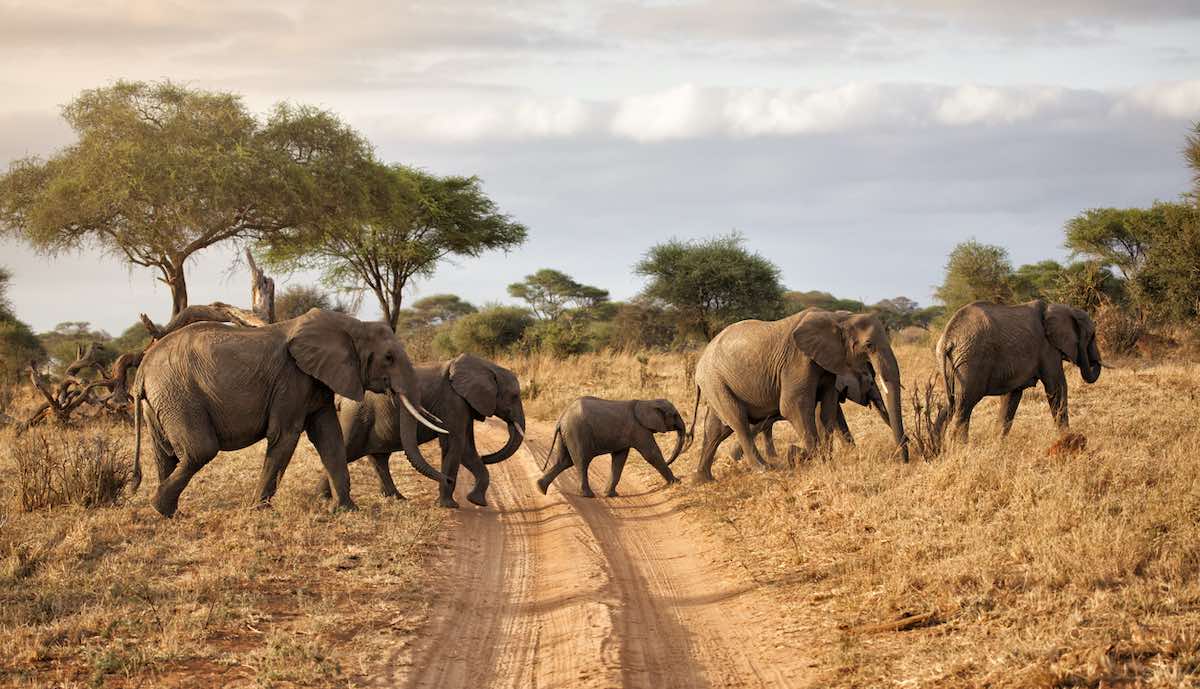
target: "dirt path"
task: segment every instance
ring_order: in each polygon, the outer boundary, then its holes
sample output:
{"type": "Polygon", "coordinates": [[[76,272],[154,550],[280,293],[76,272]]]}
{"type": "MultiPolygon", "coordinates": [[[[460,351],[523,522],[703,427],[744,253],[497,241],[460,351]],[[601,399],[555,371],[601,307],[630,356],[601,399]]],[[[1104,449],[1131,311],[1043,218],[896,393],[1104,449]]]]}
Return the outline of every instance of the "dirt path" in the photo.
{"type": "MultiPolygon", "coordinates": [[[[526,449],[507,462],[493,466],[489,509],[477,509],[462,500],[448,548],[439,562],[432,616],[413,648],[398,650],[379,678],[379,686],[422,688],[447,687],[549,688],[554,687],[797,687],[806,684],[807,658],[781,632],[774,604],[742,575],[726,571],[706,554],[715,553],[715,544],[686,521],[666,492],[641,483],[627,470],[620,498],[588,500],[578,497],[574,472],[566,472],[544,497],[534,486],[552,431],[537,423],[528,430],[535,457],[526,449]]],[[[477,426],[484,447],[502,444],[504,427],[477,426]]],[[[594,462],[595,485],[606,485],[608,462],[594,462]]],[[[464,471],[459,492],[469,490],[472,479],[464,471]]]]}

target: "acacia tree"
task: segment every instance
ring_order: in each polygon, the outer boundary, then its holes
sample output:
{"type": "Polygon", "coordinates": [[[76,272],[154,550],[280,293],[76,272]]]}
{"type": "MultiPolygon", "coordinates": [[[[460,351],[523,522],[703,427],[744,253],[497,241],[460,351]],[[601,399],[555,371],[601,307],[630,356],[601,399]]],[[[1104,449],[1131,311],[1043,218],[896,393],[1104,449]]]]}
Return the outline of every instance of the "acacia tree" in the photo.
{"type": "Polygon", "coordinates": [[[944,303],[947,314],[952,314],[962,305],[978,300],[984,300],[1004,303],[1011,300],[1013,269],[1006,249],[1000,246],[983,244],[973,239],[959,244],[951,251],[946,265],[944,281],[935,291],[936,298],[944,303]]]}
{"type": "Polygon", "coordinates": [[[650,279],[642,293],[644,297],[671,305],[682,319],[681,326],[699,329],[706,339],[711,339],[722,328],[733,321],[749,318],[772,318],[779,315],[783,291],[778,267],[763,257],[746,250],[739,234],[702,241],[689,242],[673,240],[652,247],[633,270],[650,279]]]}
{"type": "Polygon", "coordinates": [[[534,315],[541,320],[557,320],[568,308],[585,309],[592,308],[608,300],[609,294],[607,290],[580,283],[561,271],[550,269],[542,269],[525,277],[525,281],[509,284],[508,289],[510,296],[524,300],[534,315]]]}
{"type": "Polygon", "coordinates": [[[236,94],[193,89],[167,81],[150,83],[119,81],[112,86],[84,91],[62,111],[79,140],[45,159],[34,157],[15,161],[0,179],[0,230],[15,233],[48,255],[89,245],[126,258],[130,263],[154,269],[171,291],[173,317],[189,304],[184,265],[199,251],[225,241],[258,238],[344,212],[356,193],[354,171],[371,158],[368,145],[333,115],[308,107],[278,105],[264,122],[253,116],[236,94]]]}
{"type": "Polygon", "coordinates": [[[376,298],[385,321],[395,330],[402,314],[403,290],[414,277],[431,275],[441,261],[451,256],[477,256],[488,250],[513,248],[526,240],[527,228],[499,211],[497,206],[482,190],[479,177],[439,176],[401,165],[375,164],[369,166],[359,203],[350,213],[329,217],[326,221],[293,228],[267,236],[261,244],[266,262],[278,271],[321,270],[325,284],[338,289],[368,289],[376,298]]]}

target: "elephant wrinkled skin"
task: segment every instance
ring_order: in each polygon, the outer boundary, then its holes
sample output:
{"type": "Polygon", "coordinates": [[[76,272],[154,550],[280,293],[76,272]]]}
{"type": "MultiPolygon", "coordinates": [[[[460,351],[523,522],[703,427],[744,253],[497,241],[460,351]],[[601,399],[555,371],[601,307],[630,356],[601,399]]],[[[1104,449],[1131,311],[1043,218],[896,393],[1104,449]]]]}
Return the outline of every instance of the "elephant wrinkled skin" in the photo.
{"type": "MultiPolygon", "coordinates": [[[[453,493],[460,463],[474,475],[475,485],[466,498],[475,505],[486,506],[486,493],[490,480],[486,465],[502,461],[512,456],[523,442],[525,422],[518,379],[512,372],[490,361],[464,353],[450,361],[419,364],[415,368],[420,404],[438,417],[449,434],[441,436],[426,428],[417,428],[417,443],[423,444],[437,437],[441,443],[442,472],[448,480],[440,486],[439,505],[457,508],[453,493]],[[475,444],[474,423],[495,415],[507,423],[509,436],[507,443],[500,450],[480,457],[475,444]]],[[[404,448],[400,428],[413,422],[410,413],[388,396],[368,393],[361,402],[341,400],[338,415],[345,441],[347,461],[352,462],[363,456],[370,456],[384,496],[403,499],[392,479],[389,466],[390,453],[404,448]]],[[[440,477],[415,466],[420,473],[436,480],[440,477]]],[[[322,484],[321,493],[329,494],[328,484],[322,484]]]]}
{"type": "Polygon", "coordinates": [[[603,454],[612,454],[611,480],[605,495],[614,497],[630,449],[636,449],[660,474],[670,484],[678,481],[669,468],[681,452],[687,428],[675,406],[667,400],[606,400],[594,397],[581,397],[567,406],[557,422],[543,475],[536,484],[543,494],[561,472],[574,465],[580,476],[580,494],[584,497],[595,497],[589,485],[588,469],[593,458],[603,454]],[[677,432],[676,445],[669,460],[664,460],[653,434],[670,431],[677,432]]]}
{"type": "MultiPolygon", "coordinates": [[[[141,479],[140,455],[141,421],[143,402],[152,439],[159,483],[152,505],[166,517],[175,514],[180,494],[196,472],[222,451],[238,450],[266,438],[269,444],[257,487],[257,503],[269,503],[303,431],[317,449],[339,508],[353,509],[343,441],[334,406],[334,393],[360,400],[366,390],[411,398],[416,392],[415,374],[402,344],[384,323],[366,323],[342,314],[314,309],[297,318],[261,327],[241,327],[209,322],[196,323],[172,332],[146,350],[135,380],[136,449],[133,487],[136,491],[141,479]]],[[[415,432],[406,436],[404,446],[417,453],[415,432]]]]}
{"type": "Polygon", "coordinates": [[[971,412],[984,396],[1005,396],[1000,409],[1001,434],[1008,433],[1025,389],[1033,387],[1040,381],[1044,386],[1052,415],[1060,429],[1068,428],[1067,382],[1061,362],[1069,361],[1078,366],[1085,382],[1095,383],[1103,366],[1095,337],[1095,326],[1086,312],[1061,304],[1048,304],[1038,300],[1011,306],[979,301],[961,307],[949,321],[936,347],[955,437],[962,442],[968,440],[971,412]]]}
{"type": "Polygon", "coordinates": [[[899,367],[883,325],[875,316],[809,309],[777,321],[746,320],[728,326],[706,346],[696,365],[697,407],[702,397],[711,411],[706,417],[704,439],[696,480],[712,481],[712,464],[720,443],[734,433],[743,452],[761,470],[768,466],[753,444],[749,426],[777,415],[787,419],[803,442],[806,455],[815,451],[819,440],[816,419],[816,407],[820,401],[824,429],[834,428],[838,393],[834,382],[838,374],[861,375],[873,369],[882,390],[893,436],[905,462],[909,456],[902,422],[899,367]]]}

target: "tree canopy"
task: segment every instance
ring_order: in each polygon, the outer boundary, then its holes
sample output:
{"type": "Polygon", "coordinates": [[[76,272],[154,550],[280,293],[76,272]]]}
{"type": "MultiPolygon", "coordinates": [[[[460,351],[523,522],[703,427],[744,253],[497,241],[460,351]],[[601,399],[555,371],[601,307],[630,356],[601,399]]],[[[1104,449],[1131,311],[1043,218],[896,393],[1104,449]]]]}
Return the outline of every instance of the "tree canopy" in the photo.
{"type": "Polygon", "coordinates": [[[385,321],[396,329],[401,313],[403,291],[413,277],[431,275],[442,260],[452,256],[475,257],[489,250],[508,249],[525,242],[527,228],[499,211],[497,205],[483,191],[478,176],[439,176],[402,165],[371,164],[365,177],[359,205],[345,213],[327,215],[323,221],[292,227],[265,237],[261,244],[267,264],[279,270],[319,269],[327,286],[350,290],[366,288],[376,297],[385,321]]]}
{"type": "Polygon", "coordinates": [[[455,294],[435,294],[414,301],[411,308],[402,309],[399,321],[399,328],[408,331],[423,328],[436,328],[453,322],[459,318],[477,311],[476,307],[455,294]]]}
{"type": "Polygon", "coordinates": [[[17,234],[41,251],[51,254],[90,245],[125,258],[133,264],[154,269],[172,292],[172,316],[188,305],[185,265],[197,252],[224,241],[258,238],[286,228],[294,228],[343,211],[351,170],[370,158],[368,144],[332,114],[307,107],[277,105],[265,122],[254,117],[235,94],[194,89],[168,81],[150,83],[119,81],[115,85],[85,91],[63,109],[63,115],[79,139],[46,159],[30,158],[15,161],[0,179],[0,229],[17,234]]]}
{"type": "Polygon", "coordinates": [[[951,251],[946,265],[943,283],[935,290],[935,296],[946,306],[946,312],[952,314],[960,307],[968,303],[979,300],[1006,302],[1011,300],[1012,294],[1010,279],[1013,269],[1006,249],[999,246],[983,244],[973,239],[959,244],[951,251]]]}
{"type": "Polygon", "coordinates": [[[41,342],[28,325],[16,317],[8,296],[12,275],[6,268],[0,268],[0,381],[7,383],[14,382],[31,362],[40,363],[46,359],[46,352],[41,342]]]}
{"type": "Polygon", "coordinates": [[[556,320],[568,309],[585,309],[593,307],[609,299],[608,291],[593,286],[582,284],[560,271],[552,269],[541,269],[535,273],[527,276],[524,281],[510,284],[507,289],[510,296],[524,300],[533,314],[541,320],[556,320]]]}
{"type": "Polygon", "coordinates": [[[779,316],[783,292],[778,267],[765,258],[744,248],[741,235],[732,235],[699,241],[672,240],[652,247],[635,267],[635,272],[650,280],[641,294],[650,299],[659,300],[673,307],[686,326],[697,329],[709,340],[725,326],[735,321],[750,318],[773,318],[779,316]]]}

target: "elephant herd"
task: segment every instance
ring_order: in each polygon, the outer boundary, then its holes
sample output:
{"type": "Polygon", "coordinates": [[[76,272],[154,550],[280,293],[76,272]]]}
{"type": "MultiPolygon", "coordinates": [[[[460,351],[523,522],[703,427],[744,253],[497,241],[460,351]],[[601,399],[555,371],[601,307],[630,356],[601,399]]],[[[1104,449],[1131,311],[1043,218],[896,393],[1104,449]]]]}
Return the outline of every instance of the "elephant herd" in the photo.
{"type": "MultiPolygon", "coordinates": [[[[134,383],[136,442],[133,489],[140,485],[142,420],[149,426],[159,484],[151,503],[163,516],[173,516],[186,484],[219,452],[243,449],[266,438],[266,454],[256,488],[255,504],[269,504],[303,431],[314,445],[326,473],[317,489],[341,509],[353,509],[347,463],[369,456],[384,496],[400,498],[389,469],[390,453],[402,450],[417,472],[439,484],[438,504],[455,508],[454,491],[460,464],[473,474],[474,486],[466,500],[485,506],[490,465],[511,457],[525,440],[525,419],[517,376],[493,362],[466,354],[446,362],[413,365],[400,341],[385,324],[364,322],[347,315],[315,309],[297,318],[256,328],[201,322],[173,331],[147,349],[134,383]],[[478,454],[473,423],[494,416],[507,423],[508,442],[494,453],[478,454]],[[428,465],[418,447],[437,438],[442,453],[441,472],[428,465]]],[[[770,425],[784,419],[794,427],[807,456],[833,434],[854,442],[839,405],[846,400],[873,407],[889,427],[900,458],[909,460],[901,404],[900,369],[884,325],[876,316],[810,309],[776,321],[743,320],[724,329],[703,349],[695,369],[696,393],[691,431],[673,404],[664,399],[616,401],[582,396],[561,413],[537,487],[544,493],[566,468],[579,468],[580,494],[592,498],[587,469],[594,457],[609,453],[614,466],[606,495],[614,497],[629,451],[634,448],[670,484],[677,480],[669,467],[694,436],[701,398],[708,407],[696,481],[710,481],[717,448],[731,435],[736,437],[735,459],[744,455],[757,470],[769,467],[755,445],[754,435],[764,433],[768,457],[775,457],[770,425]],[[678,437],[670,458],[664,460],[653,435],[673,431],[678,437]]],[[[1066,380],[1061,362],[1075,363],[1088,384],[1097,381],[1102,365],[1093,322],[1085,312],[1063,305],[1036,301],[1014,306],[979,301],[960,308],[949,321],[936,347],[954,436],[965,441],[973,408],[985,396],[1005,396],[1000,427],[1007,434],[1024,390],[1042,382],[1056,423],[1063,429],[1068,425],[1066,380]]]]}

